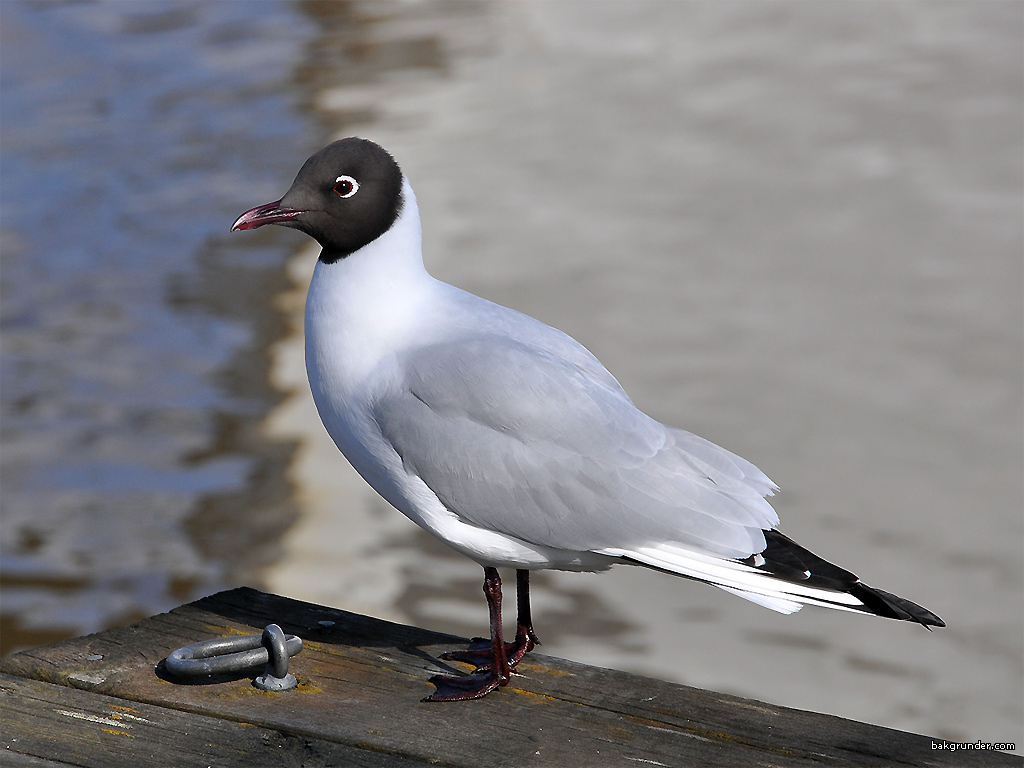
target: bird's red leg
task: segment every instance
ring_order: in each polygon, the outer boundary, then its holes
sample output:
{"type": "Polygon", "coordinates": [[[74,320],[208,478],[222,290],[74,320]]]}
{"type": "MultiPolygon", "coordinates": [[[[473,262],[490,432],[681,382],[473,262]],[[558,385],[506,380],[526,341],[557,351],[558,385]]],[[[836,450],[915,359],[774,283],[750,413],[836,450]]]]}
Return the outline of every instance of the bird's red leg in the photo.
{"type": "Polygon", "coordinates": [[[506,655],[506,647],[503,639],[501,609],[502,596],[500,576],[494,567],[486,567],[483,589],[488,602],[490,618],[491,647],[487,666],[468,676],[458,677],[443,675],[436,675],[429,680],[438,689],[423,700],[428,702],[445,701],[461,701],[480,698],[496,688],[508,684],[512,671],[506,655]]]}
{"type": "MultiPolygon", "coordinates": [[[[513,642],[504,644],[507,663],[513,670],[520,660],[540,642],[535,633],[532,624],[530,601],[529,570],[517,568],[517,628],[516,637],[513,642]]],[[[462,661],[476,665],[476,672],[482,672],[489,669],[493,653],[490,641],[483,638],[474,638],[468,650],[452,651],[442,654],[442,659],[462,661]]]]}
{"type": "Polygon", "coordinates": [[[529,569],[517,569],[517,630],[515,642],[506,648],[506,652],[510,666],[515,667],[525,654],[541,643],[535,634],[532,624],[530,598],[529,569]]]}

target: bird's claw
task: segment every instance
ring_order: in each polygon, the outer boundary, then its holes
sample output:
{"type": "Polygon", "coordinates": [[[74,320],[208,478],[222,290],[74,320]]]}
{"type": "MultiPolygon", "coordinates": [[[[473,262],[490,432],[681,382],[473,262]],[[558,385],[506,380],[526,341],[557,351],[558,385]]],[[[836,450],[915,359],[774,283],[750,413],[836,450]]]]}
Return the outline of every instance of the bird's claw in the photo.
{"type": "Polygon", "coordinates": [[[435,685],[437,690],[429,696],[423,698],[422,702],[441,702],[466,701],[481,698],[495,689],[508,683],[508,676],[502,677],[488,670],[484,673],[477,673],[460,677],[444,675],[436,675],[430,678],[430,682],[435,685]]]}
{"type": "MultiPolygon", "coordinates": [[[[453,660],[473,664],[476,668],[476,672],[484,672],[491,669],[493,662],[493,654],[491,642],[484,638],[473,638],[468,648],[464,650],[447,651],[439,657],[444,660],[453,660]]],[[[514,671],[514,667],[519,663],[524,656],[540,643],[532,627],[520,626],[517,630],[516,638],[513,642],[505,643],[505,652],[509,667],[514,671]]]]}

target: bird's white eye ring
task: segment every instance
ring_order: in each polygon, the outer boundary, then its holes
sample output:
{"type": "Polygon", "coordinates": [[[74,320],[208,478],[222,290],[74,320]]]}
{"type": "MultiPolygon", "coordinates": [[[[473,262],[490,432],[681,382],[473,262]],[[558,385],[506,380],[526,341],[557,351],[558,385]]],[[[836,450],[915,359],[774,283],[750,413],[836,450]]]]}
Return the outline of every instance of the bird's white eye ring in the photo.
{"type": "Polygon", "coordinates": [[[350,198],[359,190],[359,183],[353,177],[346,175],[341,175],[336,179],[333,191],[342,198],[350,198]]]}

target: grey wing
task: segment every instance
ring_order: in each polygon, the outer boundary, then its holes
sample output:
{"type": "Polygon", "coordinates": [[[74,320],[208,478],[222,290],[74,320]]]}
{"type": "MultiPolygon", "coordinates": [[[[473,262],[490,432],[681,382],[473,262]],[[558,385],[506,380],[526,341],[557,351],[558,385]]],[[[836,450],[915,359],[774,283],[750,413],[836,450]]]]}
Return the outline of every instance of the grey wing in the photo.
{"type": "Polygon", "coordinates": [[[775,527],[779,519],[764,498],[775,486],[752,464],[697,436],[662,425],[635,408],[616,381],[585,350],[585,364],[506,336],[482,336],[425,347],[406,357],[400,384],[378,397],[372,408],[375,420],[409,472],[419,476],[447,508],[466,522],[536,544],[576,551],[596,550],[673,542],[725,557],[744,558],[765,548],[763,530],[775,527]]]}

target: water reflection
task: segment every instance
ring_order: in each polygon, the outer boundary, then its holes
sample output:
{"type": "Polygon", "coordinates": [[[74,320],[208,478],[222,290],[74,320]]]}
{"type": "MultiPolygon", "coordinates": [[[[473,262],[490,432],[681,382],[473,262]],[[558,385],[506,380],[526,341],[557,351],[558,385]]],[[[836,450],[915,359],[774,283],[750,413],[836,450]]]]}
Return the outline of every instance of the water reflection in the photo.
{"type": "Polygon", "coordinates": [[[284,328],[271,299],[282,288],[281,249],[273,235],[243,244],[225,238],[227,223],[252,195],[261,196],[292,170],[293,161],[322,140],[296,113],[288,78],[312,29],[288,3],[0,3],[3,30],[2,161],[3,652],[132,620],[239,581],[274,556],[272,541],[295,513],[281,470],[292,447],[256,438],[254,425],[279,397],[266,384],[266,349],[284,328]]]}

